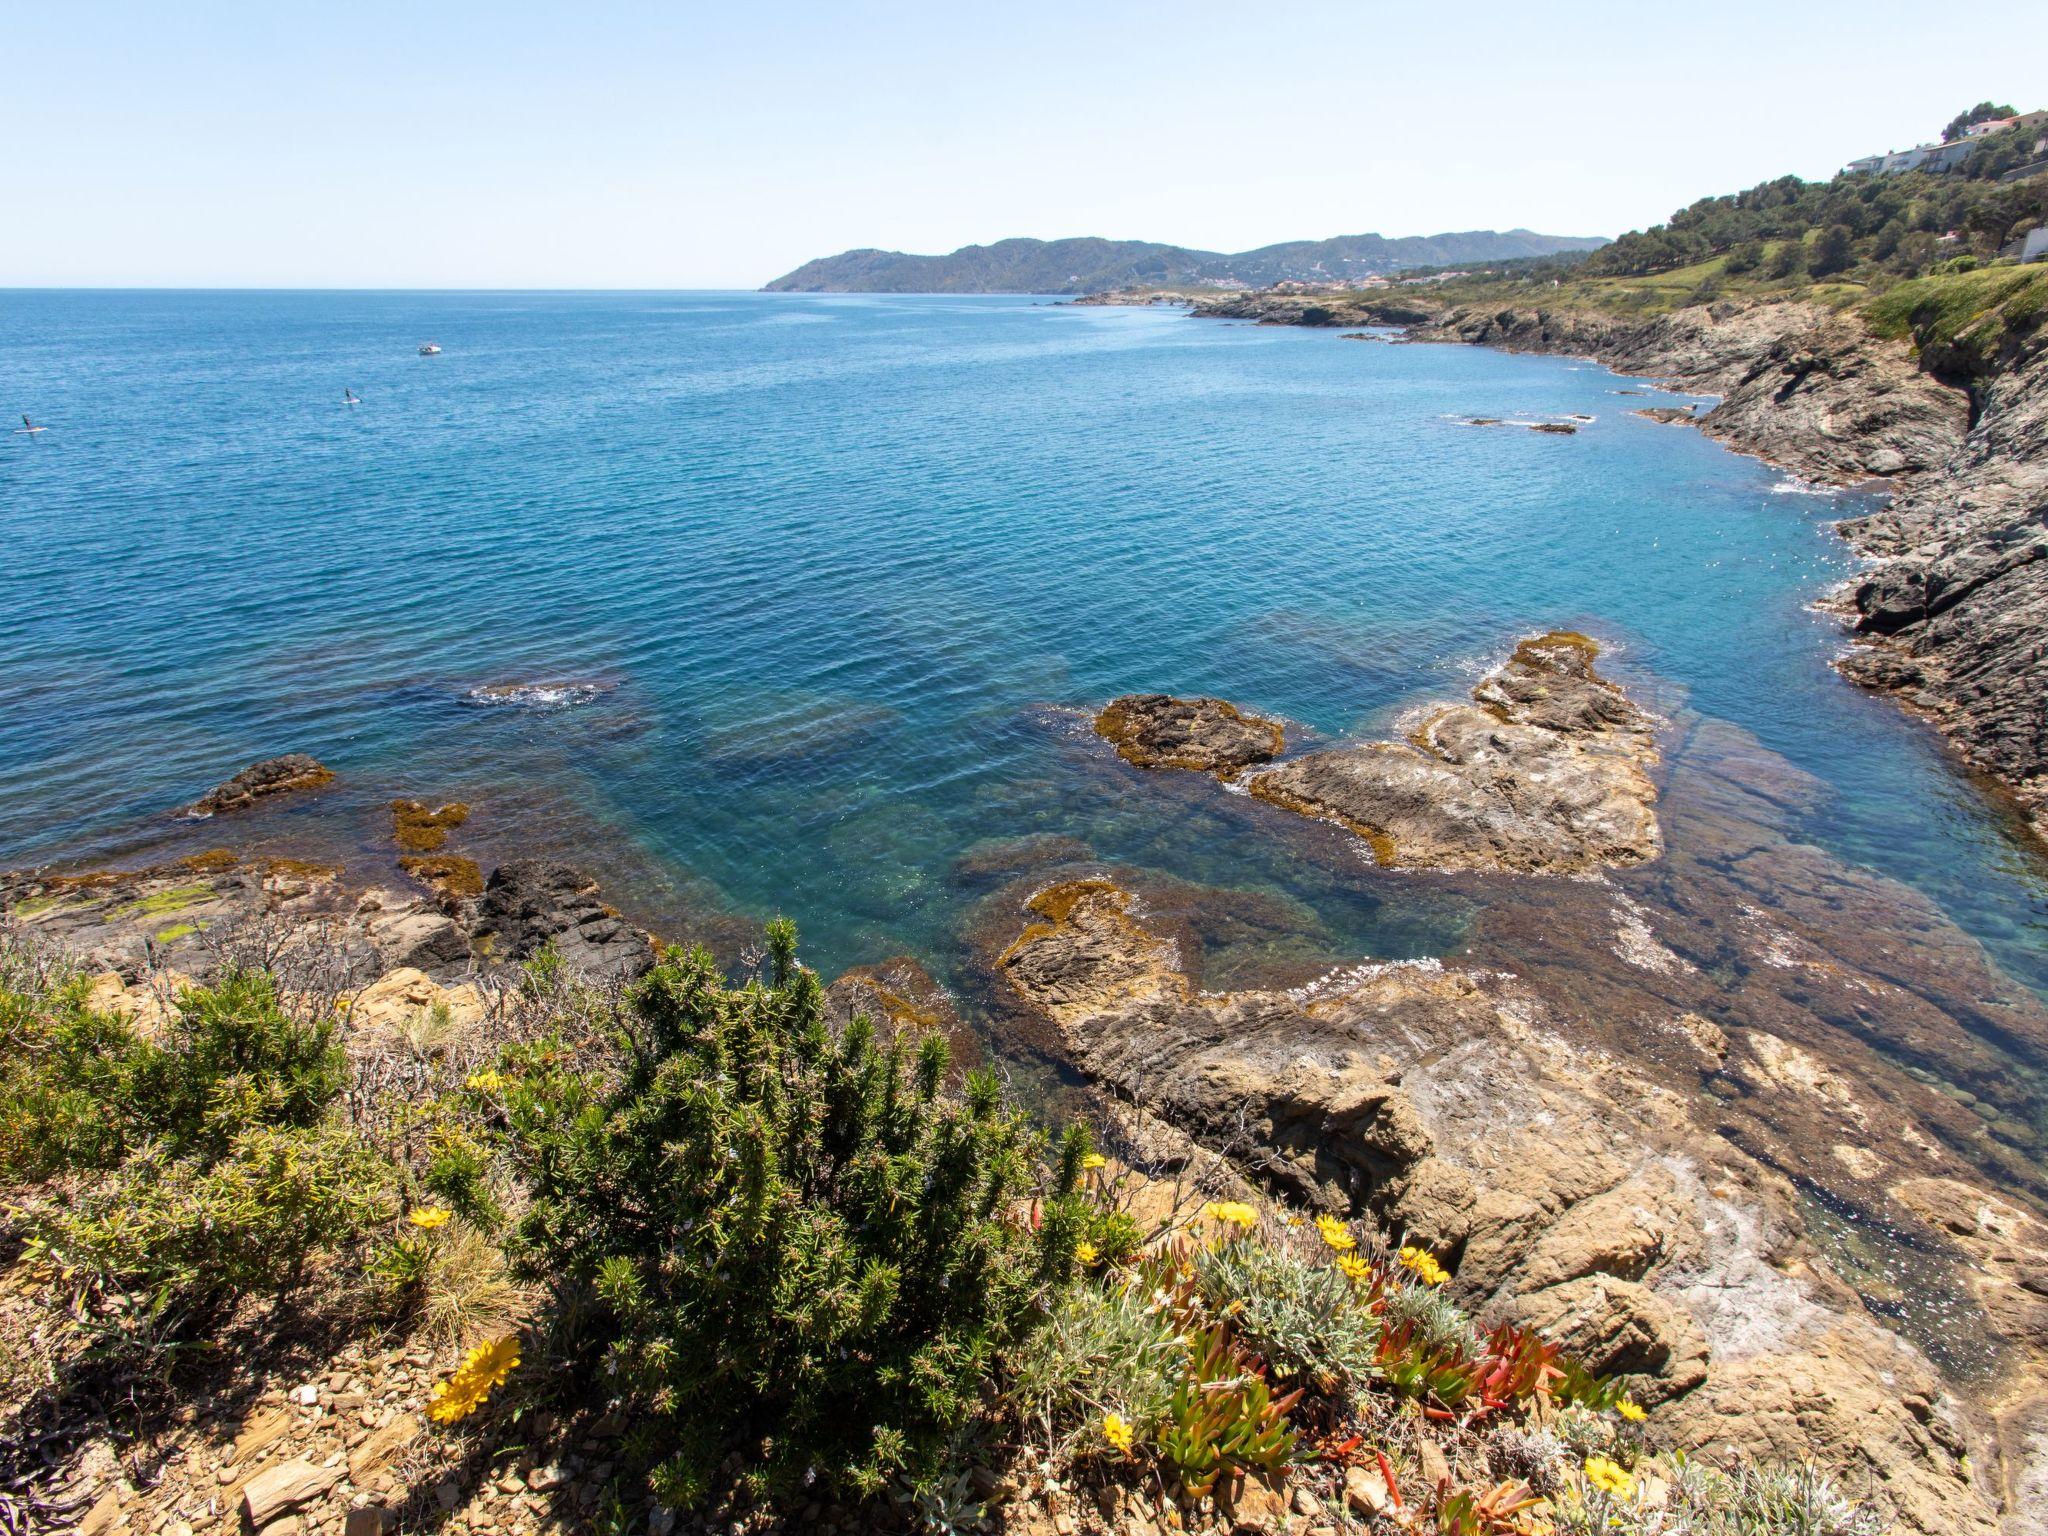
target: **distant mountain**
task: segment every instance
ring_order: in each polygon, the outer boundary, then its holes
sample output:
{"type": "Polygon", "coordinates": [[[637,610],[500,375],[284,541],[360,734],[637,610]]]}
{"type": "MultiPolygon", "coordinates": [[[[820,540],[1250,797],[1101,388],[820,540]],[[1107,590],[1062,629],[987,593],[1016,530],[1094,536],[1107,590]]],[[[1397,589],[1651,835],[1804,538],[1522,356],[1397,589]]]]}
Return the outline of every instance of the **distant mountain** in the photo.
{"type": "Polygon", "coordinates": [[[1518,229],[1393,238],[1370,234],[1275,244],[1235,255],[1151,242],[1079,238],[1047,241],[1020,237],[931,257],[864,248],[814,260],[765,286],[771,292],[1082,293],[1137,286],[1238,285],[1261,288],[1286,280],[1314,283],[1338,282],[1405,268],[1450,265],[1593,250],[1607,243],[1604,238],[1551,236],[1518,229]]]}

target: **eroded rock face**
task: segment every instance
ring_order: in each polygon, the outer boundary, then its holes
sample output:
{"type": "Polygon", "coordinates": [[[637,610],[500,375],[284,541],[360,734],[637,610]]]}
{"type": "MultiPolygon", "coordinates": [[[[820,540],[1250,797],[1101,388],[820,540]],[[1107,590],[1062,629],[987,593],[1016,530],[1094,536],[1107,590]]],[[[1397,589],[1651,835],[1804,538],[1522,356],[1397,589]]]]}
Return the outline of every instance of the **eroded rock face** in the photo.
{"type": "Polygon", "coordinates": [[[1097,715],[1093,724],[1097,733],[1114,743],[1120,756],[1137,766],[1183,768],[1232,778],[1251,765],[1271,761],[1284,749],[1284,731],[1279,723],[1245,714],[1228,701],[1205,697],[1185,699],[1162,694],[1139,694],[1116,698],[1097,715]]]}
{"type": "Polygon", "coordinates": [[[1473,703],[1445,706],[1428,716],[1408,740],[1312,753],[1251,778],[1250,793],[1291,810],[1336,821],[1368,840],[1378,862],[1387,866],[1564,874],[1637,864],[1657,856],[1661,843],[1648,765],[1657,759],[1653,720],[1593,668],[1598,646],[1582,635],[1554,632],[1525,642],[1473,691],[1473,703]]]}
{"type": "Polygon", "coordinates": [[[308,754],[292,753],[258,762],[243,770],[184,809],[181,815],[197,819],[244,808],[261,799],[289,792],[322,787],[334,780],[334,773],[308,754]]]}
{"type": "MultiPolygon", "coordinates": [[[[1531,1321],[1600,1370],[1628,1374],[1660,1441],[1727,1454],[1819,1461],[1867,1471],[1875,1500],[1905,1531],[1995,1531],[1997,1490],[1971,1469],[1997,1459],[1924,1354],[1872,1318],[1809,1242],[1790,1182],[1717,1136],[1689,1097],[1599,1047],[1530,988],[1496,972],[1466,972],[1427,962],[1355,967],[1294,990],[1203,993],[1187,982],[1179,937],[1132,892],[1104,877],[1058,884],[1029,896],[1023,927],[994,965],[1018,1006],[1056,1029],[1074,1066],[1120,1100],[1221,1155],[1246,1179],[1311,1207],[1369,1212],[1403,1241],[1423,1243],[1453,1269],[1455,1297],[1484,1317],[1531,1321]]],[[[1966,1186],[1915,1191],[1973,1233],[1995,1229],[1986,1251],[2017,1270],[2037,1235],[2013,1214],[1990,1213],[1966,1186]]],[[[1744,1061],[1772,1064],[1785,1094],[1827,1093],[1813,1062],[1770,1047],[1744,1061]]],[[[1699,1071],[1733,1047],[1706,1019],[1673,1039],[1699,1071]]]]}
{"type": "Polygon", "coordinates": [[[543,859],[513,860],[493,870],[475,907],[470,931],[487,958],[496,961],[526,960],[551,941],[565,963],[592,976],[639,975],[651,967],[654,955],[650,939],[600,899],[598,882],[569,864],[543,859]]]}

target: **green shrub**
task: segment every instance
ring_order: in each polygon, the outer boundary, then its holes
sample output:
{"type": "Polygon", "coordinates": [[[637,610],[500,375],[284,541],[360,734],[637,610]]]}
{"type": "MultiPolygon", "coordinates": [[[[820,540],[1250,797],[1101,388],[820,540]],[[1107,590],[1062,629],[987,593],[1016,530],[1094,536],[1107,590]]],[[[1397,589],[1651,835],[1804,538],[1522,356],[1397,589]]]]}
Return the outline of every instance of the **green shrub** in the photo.
{"type": "Polygon", "coordinates": [[[124,1150],[128,1076],[141,1044],[126,1024],[88,1010],[83,979],[71,978],[41,992],[0,990],[0,1178],[12,1183],[37,1182],[65,1172],[104,1168],[118,1161],[124,1150]]]}
{"type": "Polygon", "coordinates": [[[307,1260],[318,1250],[354,1240],[393,1211],[389,1166],[338,1122],[311,1127],[250,1126],[235,1136],[219,1159],[173,1158],[157,1147],[140,1153],[74,1203],[41,1215],[33,1227],[32,1249],[81,1294],[124,1296],[149,1317],[193,1312],[249,1292],[285,1289],[301,1280],[307,1260]]]}
{"type": "Polygon", "coordinates": [[[256,971],[231,974],[214,987],[189,989],[180,995],[163,1042],[142,1039],[128,1023],[91,1011],[82,978],[66,978],[38,992],[0,990],[0,1175],[19,1181],[111,1168],[133,1147],[147,1143],[165,1157],[219,1157],[242,1131],[253,1126],[311,1126],[344,1086],[345,1062],[330,1022],[300,1023],[280,1007],[272,978],[256,971]]]}
{"type": "Polygon", "coordinates": [[[331,1021],[301,1023],[280,1007],[273,979],[263,972],[243,971],[229,974],[213,987],[189,989],[180,995],[167,1043],[142,1045],[130,1069],[126,1108],[136,1132],[164,1138],[172,1150],[219,1157],[249,1125],[309,1127],[342,1090],[346,1063],[331,1021]]]}
{"type": "MultiPolygon", "coordinates": [[[[776,1497],[812,1481],[856,1495],[937,1488],[950,1440],[976,1412],[996,1354],[1024,1331],[1039,1274],[1070,1265],[1075,1222],[1029,1227],[1033,1137],[989,1074],[970,1074],[960,1100],[941,1093],[948,1057],[942,1036],[879,1038],[863,1016],[832,1038],[815,974],[796,965],[794,925],[770,926],[773,980],[729,988],[706,952],[668,952],[631,993],[622,1017],[624,1068],[604,1090],[542,1054],[514,1062],[507,1106],[534,1198],[521,1230],[521,1254],[539,1276],[589,1286],[608,1314],[598,1328],[610,1375],[648,1417],[642,1444],[660,1454],[653,1490],[666,1504],[693,1504],[710,1490],[713,1469],[730,1450],[745,1449],[752,1491],[776,1497]]],[[[1064,1150],[1049,1206],[1074,1193],[1080,1160],[1064,1150]]]]}
{"type": "Polygon", "coordinates": [[[1656,1507],[1644,1503],[1634,1488],[1622,1493],[1581,1482],[1553,1502],[1557,1536],[1763,1536],[1879,1536],[1886,1527],[1875,1511],[1846,1499],[1826,1476],[1810,1466],[1738,1464],[1726,1472],[1695,1461],[1682,1462],[1665,1501],[1656,1507]]]}

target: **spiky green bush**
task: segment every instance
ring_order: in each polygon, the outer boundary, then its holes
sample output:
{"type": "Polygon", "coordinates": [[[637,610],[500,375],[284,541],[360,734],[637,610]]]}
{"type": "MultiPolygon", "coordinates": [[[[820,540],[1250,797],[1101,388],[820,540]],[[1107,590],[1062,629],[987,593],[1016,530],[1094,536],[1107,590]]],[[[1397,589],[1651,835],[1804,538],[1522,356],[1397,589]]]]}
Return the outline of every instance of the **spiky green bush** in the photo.
{"type": "MultiPolygon", "coordinates": [[[[816,975],[796,963],[793,924],[770,926],[771,978],[729,987],[705,951],[669,951],[631,993],[621,1018],[623,1070],[604,1090],[538,1052],[512,1064],[508,1112],[534,1192],[519,1244],[530,1271],[589,1288],[605,1313],[593,1330],[607,1372],[645,1416],[641,1445],[660,1460],[652,1480],[657,1498],[682,1506],[701,1499],[726,1454],[743,1450],[755,1493],[776,1497],[813,1484],[857,1495],[937,1486],[950,1440],[978,1409],[996,1353],[1024,1331],[1037,1282],[1068,1269],[1077,1221],[1031,1225],[1035,1138],[989,1074],[970,1074],[960,1097],[944,1092],[949,1057],[942,1035],[878,1037],[870,1021],[857,1017],[836,1039],[825,1023],[816,975]]],[[[1080,1153],[1063,1148],[1048,1207],[1074,1192],[1080,1153]]]]}
{"type": "Polygon", "coordinates": [[[6,1055],[0,1078],[0,1177],[29,1182],[62,1173],[112,1168],[131,1148],[147,1143],[160,1157],[220,1158],[243,1131],[254,1126],[311,1127],[344,1086],[345,1062],[331,1020],[299,1021],[281,1006],[271,976],[246,970],[180,993],[162,1039],[145,1039],[127,1022],[91,1011],[84,980],[67,976],[40,987],[0,989],[0,1044],[6,1055]]]}

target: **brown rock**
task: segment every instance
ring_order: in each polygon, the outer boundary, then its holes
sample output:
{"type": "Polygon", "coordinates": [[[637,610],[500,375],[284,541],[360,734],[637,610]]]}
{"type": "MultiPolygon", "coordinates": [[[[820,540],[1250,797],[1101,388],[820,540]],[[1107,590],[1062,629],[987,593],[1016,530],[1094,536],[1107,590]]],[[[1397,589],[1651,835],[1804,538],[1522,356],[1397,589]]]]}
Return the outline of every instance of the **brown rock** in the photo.
{"type": "Polygon", "coordinates": [[[403,1411],[391,1418],[350,1453],[348,1465],[351,1480],[360,1483],[385,1465],[421,1432],[422,1424],[418,1415],[403,1411]]]}
{"type": "Polygon", "coordinates": [[[317,1467],[302,1459],[294,1459],[266,1469],[250,1479],[243,1489],[242,1500],[243,1514],[252,1529],[260,1530],[282,1515],[326,1493],[341,1477],[339,1468],[317,1467]]]}
{"type": "Polygon", "coordinates": [[[1116,698],[1098,714],[1093,725],[1097,733],[1114,743],[1120,756],[1137,766],[1183,768],[1231,779],[1249,765],[1273,760],[1284,749],[1284,732],[1280,723],[1245,714],[1228,701],[1204,697],[1184,699],[1161,694],[1140,694],[1116,698]]]}
{"type": "Polygon", "coordinates": [[[1517,1297],[1501,1309],[1505,1315],[1532,1326],[1560,1344],[1566,1353],[1597,1374],[1633,1376],[1641,1381],[1634,1394],[1646,1407],[1664,1403],[1696,1388],[1707,1379],[1708,1348],[1698,1326],[1686,1311],[1639,1284],[1605,1275],[1592,1275],[1517,1297]]]}
{"type": "Polygon", "coordinates": [[[334,773],[308,754],[294,753],[254,763],[186,808],[182,814],[190,818],[203,818],[224,812],[246,808],[257,800],[288,792],[322,787],[334,780],[334,773]]]}
{"type": "Polygon", "coordinates": [[[76,1528],[76,1536],[108,1536],[121,1521],[123,1509],[121,1491],[118,1487],[109,1487],[96,1499],[81,1518],[76,1528]]]}
{"type": "Polygon", "coordinates": [[[1473,703],[1438,708],[1406,740],[1312,753],[1250,779],[1251,794],[1299,813],[1337,822],[1367,840],[1378,863],[1390,866],[1556,874],[1640,864],[1662,851],[1653,784],[1645,768],[1658,759],[1653,720],[1592,668],[1599,646],[1582,635],[1556,631],[1521,643],[1511,659],[1474,689],[1473,703]]]}

